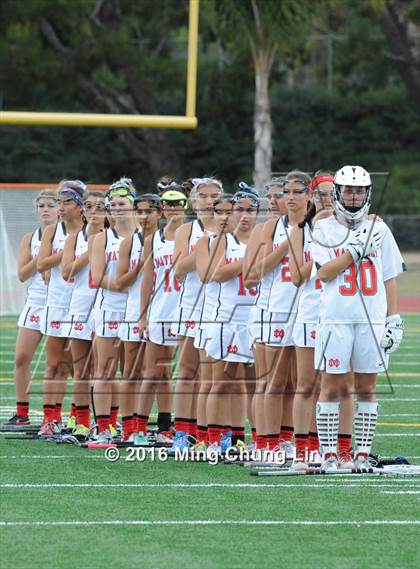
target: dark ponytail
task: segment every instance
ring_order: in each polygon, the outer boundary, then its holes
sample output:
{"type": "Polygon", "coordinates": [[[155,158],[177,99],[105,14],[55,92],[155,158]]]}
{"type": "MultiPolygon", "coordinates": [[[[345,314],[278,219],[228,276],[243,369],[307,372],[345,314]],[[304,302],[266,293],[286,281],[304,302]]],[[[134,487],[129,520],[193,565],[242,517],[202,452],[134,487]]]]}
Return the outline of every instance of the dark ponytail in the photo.
{"type": "Polygon", "coordinates": [[[307,211],[304,220],[298,224],[299,229],[300,228],[304,228],[307,223],[310,227],[312,225],[312,221],[316,214],[316,209],[315,204],[311,201],[309,201],[308,204],[307,211]]]}

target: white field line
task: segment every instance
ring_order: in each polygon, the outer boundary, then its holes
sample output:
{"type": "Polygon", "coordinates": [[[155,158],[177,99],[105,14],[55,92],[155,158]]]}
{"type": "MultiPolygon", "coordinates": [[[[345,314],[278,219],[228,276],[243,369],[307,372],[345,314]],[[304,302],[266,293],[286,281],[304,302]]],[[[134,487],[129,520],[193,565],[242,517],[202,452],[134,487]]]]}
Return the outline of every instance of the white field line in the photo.
{"type": "Polygon", "coordinates": [[[91,526],[124,526],[128,525],[143,526],[233,526],[321,526],[375,526],[390,525],[397,526],[420,525],[420,520],[330,520],[326,521],[314,520],[80,520],[58,521],[0,521],[0,526],[91,526]]]}
{"type": "Polygon", "coordinates": [[[402,433],[377,433],[375,434],[375,438],[382,437],[399,437],[403,438],[408,437],[420,437],[420,433],[410,433],[404,432],[402,433]]]}
{"type": "Polygon", "coordinates": [[[415,402],[420,401],[420,397],[406,398],[390,398],[381,397],[377,399],[379,400],[377,401],[384,402],[389,402],[387,403],[396,402],[415,402]]]}
{"type": "Polygon", "coordinates": [[[387,494],[396,495],[396,494],[401,495],[420,495],[420,491],[384,491],[379,493],[383,494],[387,494]]]}
{"type": "Polygon", "coordinates": [[[371,478],[364,479],[368,484],[355,480],[350,481],[348,485],[346,480],[342,480],[342,484],[332,483],[285,483],[281,484],[269,483],[73,483],[53,483],[49,484],[33,483],[10,483],[0,484],[0,488],[12,490],[33,489],[47,490],[53,488],[60,489],[106,489],[110,488],[129,489],[135,488],[142,489],[218,489],[222,488],[229,489],[265,489],[288,488],[339,488],[346,489],[354,487],[357,488],[398,488],[401,482],[412,482],[407,484],[403,484],[403,488],[420,488],[420,484],[413,483],[413,481],[396,479],[391,483],[373,483],[371,478]]]}
{"type": "Polygon", "coordinates": [[[402,417],[415,418],[417,419],[419,415],[417,414],[405,413],[401,413],[381,414],[380,412],[379,417],[379,418],[383,418],[402,417]]]}

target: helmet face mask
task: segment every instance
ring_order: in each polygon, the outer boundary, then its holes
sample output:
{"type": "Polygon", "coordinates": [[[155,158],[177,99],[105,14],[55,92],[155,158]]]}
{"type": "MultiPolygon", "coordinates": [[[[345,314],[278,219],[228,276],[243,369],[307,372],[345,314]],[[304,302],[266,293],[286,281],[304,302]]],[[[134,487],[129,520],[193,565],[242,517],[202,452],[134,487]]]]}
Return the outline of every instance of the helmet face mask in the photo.
{"type": "Polygon", "coordinates": [[[369,212],[371,201],[372,182],[369,173],[363,168],[359,166],[344,166],[334,175],[334,189],[333,193],[334,203],[334,209],[337,215],[344,218],[347,222],[354,223],[358,221],[369,212]],[[347,204],[342,191],[344,187],[347,189],[352,188],[348,198],[353,194],[353,204],[347,204]],[[355,202],[357,195],[360,195],[360,188],[364,188],[364,198],[362,203],[355,202]]]}

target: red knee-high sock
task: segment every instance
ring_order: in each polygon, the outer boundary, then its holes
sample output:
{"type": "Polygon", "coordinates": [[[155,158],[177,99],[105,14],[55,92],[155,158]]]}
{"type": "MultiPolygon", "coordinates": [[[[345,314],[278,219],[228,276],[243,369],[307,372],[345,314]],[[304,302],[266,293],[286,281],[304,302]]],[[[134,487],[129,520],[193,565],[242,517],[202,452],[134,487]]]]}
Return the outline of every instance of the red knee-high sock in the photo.
{"type": "Polygon", "coordinates": [[[203,442],[207,443],[208,439],[207,427],[205,426],[197,425],[197,438],[198,442],[203,442]]]}
{"type": "Polygon", "coordinates": [[[315,452],[313,451],[318,451],[319,453],[320,447],[320,446],[317,432],[309,432],[308,442],[309,450],[310,451],[315,452]]]}
{"type": "Polygon", "coordinates": [[[17,402],[16,405],[16,414],[19,416],[24,417],[28,417],[29,415],[29,402],[17,402]]]}
{"type": "Polygon", "coordinates": [[[147,416],[139,415],[137,417],[137,432],[143,432],[144,435],[148,434],[147,433],[147,427],[149,418],[147,416]]]}
{"type": "Polygon", "coordinates": [[[122,417],[122,427],[124,435],[124,436],[128,436],[132,434],[134,432],[133,423],[133,417],[131,416],[124,416],[126,417],[122,417]]]}
{"type": "Polygon", "coordinates": [[[109,429],[110,420],[110,416],[108,415],[102,415],[97,417],[98,432],[102,432],[109,429]]]}
{"type": "Polygon", "coordinates": [[[221,438],[223,430],[223,426],[222,425],[212,424],[213,425],[208,425],[208,435],[209,443],[210,445],[215,443],[216,444],[220,446],[221,442],[221,438]]]}
{"type": "Polygon", "coordinates": [[[62,404],[60,403],[56,403],[55,408],[54,420],[58,423],[62,423],[62,404]]]}
{"type": "Polygon", "coordinates": [[[44,421],[46,422],[50,422],[54,420],[55,418],[55,405],[43,405],[44,421]]]}
{"type": "Polygon", "coordinates": [[[352,435],[350,434],[338,434],[338,450],[339,454],[347,453],[351,451],[352,439],[352,435]]]}
{"type": "Polygon", "coordinates": [[[82,425],[86,427],[90,427],[90,410],[89,405],[85,405],[87,406],[76,406],[76,420],[78,425],[82,425]]]}
{"type": "Polygon", "coordinates": [[[264,438],[266,439],[266,443],[269,450],[273,450],[278,446],[279,436],[278,434],[269,434],[264,438]]]}
{"type": "Polygon", "coordinates": [[[292,442],[294,430],[295,429],[291,426],[281,426],[280,437],[280,442],[286,441],[287,442],[292,442]]]}
{"type": "Polygon", "coordinates": [[[266,435],[256,435],[256,448],[259,449],[265,449],[267,445],[266,435]]]}

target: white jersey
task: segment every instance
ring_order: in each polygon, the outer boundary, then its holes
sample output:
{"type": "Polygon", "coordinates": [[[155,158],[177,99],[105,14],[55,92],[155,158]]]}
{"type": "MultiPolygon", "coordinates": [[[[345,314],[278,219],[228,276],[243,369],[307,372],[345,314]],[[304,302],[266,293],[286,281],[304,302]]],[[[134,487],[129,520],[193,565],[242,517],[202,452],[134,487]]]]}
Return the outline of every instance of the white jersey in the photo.
{"type": "MultiPolygon", "coordinates": [[[[296,323],[302,324],[316,322],[318,321],[322,284],[316,274],[316,268],[313,264],[310,277],[300,288],[300,295],[298,303],[298,308],[297,312],[296,323]]],[[[304,230],[303,260],[305,264],[313,261],[312,252],[313,243],[312,238],[312,231],[309,225],[305,223],[304,230]]]]}
{"type": "MultiPolygon", "coordinates": [[[[140,303],[141,285],[143,277],[143,269],[137,275],[136,279],[133,284],[129,287],[128,292],[125,319],[126,322],[137,322],[140,318],[140,303]]],[[[143,239],[142,234],[136,230],[132,237],[129,262],[129,271],[134,270],[142,258],[143,252],[143,239]]]]}
{"type": "MultiPolygon", "coordinates": [[[[119,257],[119,249],[124,237],[120,236],[114,228],[107,228],[105,235],[105,274],[114,280],[116,279],[119,257]]],[[[112,291],[104,288],[100,288],[100,301],[99,306],[101,310],[123,313],[125,312],[127,300],[127,292],[112,291]]]]}
{"type": "MultiPolygon", "coordinates": [[[[204,287],[204,296],[201,310],[200,319],[200,326],[205,326],[206,324],[211,322],[211,318],[214,313],[216,306],[218,298],[219,287],[219,283],[213,281],[208,283],[204,287]]],[[[210,250],[212,242],[215,238],[214,234],[209,237],[208,246],[209,250],[210,250]]]]}
{"type": "MultiPolygon", "coordinates": [[[[69,307],[69,315],[86,315],[90,314],[95,300],[98,288],[94,286],[92,279],[90,267],[88,262],[74,277],[74,285],[69,307]]],[[[74,254],[76,260],[84,254],[88,252],[88,243],[87,228],[86,226],[76,235],[76,240],[74,254]]]]}
{"type": "MultiPolygon", "coordinates": [[[[289,265],[289,258],[287,253],[282,259],[278,266],[272,271],[273,275],[269,296],[268,305],[269,312],[296,313],[297,309],[297,303],[299,292],[298,288],[292,283],[289,265]]],[[[276,223],[273,236],[273,250],[279,247],[284,241],[289,239],[289,235],[292,229],[288,221],[288,215],[280,217],[276,223]]]]}
{"type": "MultiPolygon", "coordinates": [[[[218,283],[218,292],[217,301],[212,320],[216,322],[227,322],[231,324],[242,324],[248,322],[250,309],[255,302],[257,291],[255,288],[249,289],[244,288],[243,275],[241,272],[239,275],[223,283],[218,283]]],[[[238,240],[231,232],[226,235],[226,241],[225,260],[226,264],[236,262],[244,257],[246,249],[246,245],[238,240]]]]}
{"type": "MultiPolygon", "coordinates": [[[[67,309],[69,305],[72,293],[74,283],[74,279],[67,281],[63,280],[60,263],[51,268],[50,273],[50,278],[48,286],[46,305],[49,307],[67,309]]],[[[52,241],[52,250],[51,254],[53,255],[63,250],[65,242],[68,238],[68,234],[64,222],[58,222],[56,226],[52,241]]]]}
{"type": "Polygon", "coordinates": [[[172,321],[177,308],[181,289],[180,284],[174,275],[173,266],[174,241],[170,241],[165,238],[163,229],[155,232],[152,239],[152,247],[154,271],[154,282],[153,293],[148,318],[150,322],[168,322],[172,321]]]}
{"type": "MultiPolygon", "coordinates": [[[[48,288],[43,279],[41,273],[36,272],[33,276],[27,290],[26,304],[32,306],[37,306],[41,307],[45,306],[48,288]]],[[[38,256],[41,242],[42,232],[41,228],[39,228],[31,235],[30,246],[31,258],[33,259],[38,256]]]]}
{"type": "MultiPolygon", "coordinates": [[[[195,308],[199,308],[202,306],[203,298],[203,285],[196,270],[187,273],[181,285],[181,291],[179,299],[179,306],[191,312],[195,308]]],[[[188,254],[192,254],[198,241],[204,234],[204,228],[202,222],[199,220],[194,220],[190,225],[190,233],[188,241],[188,254]]]]}
{"type": "MultiPolygon", "coordinates": [[[[323,284],[319,317],[319,321],[326,324],[337,323],[344,324],[364,323],[379,324],[384,323],[387,312],[387,301],[384,283],[388,280],[393,278],[405,270],[404,262],[394,238],[388,228],[379,250],[374,253],[350,266],[335,278],[323,284]]],[[[316,222],[313,234],[313,257],[317,268],[347,252],[346,245],[353,239],[355,231],[365,228],[370,229],[373,221],[366,219],[353,230],[340,223],[334,216],[316,222]]]]}

